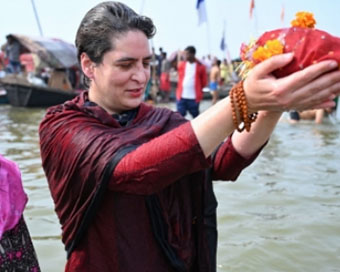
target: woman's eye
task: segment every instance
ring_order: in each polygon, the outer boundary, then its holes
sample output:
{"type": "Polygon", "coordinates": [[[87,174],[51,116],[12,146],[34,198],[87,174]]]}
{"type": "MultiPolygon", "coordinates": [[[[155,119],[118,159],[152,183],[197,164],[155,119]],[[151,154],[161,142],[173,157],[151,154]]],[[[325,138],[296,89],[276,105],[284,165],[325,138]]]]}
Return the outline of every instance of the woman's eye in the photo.
{"type": "Polygon", "coordinates": [[[128,69],[132,67],[132,64],[128,63],[124,64],[120,64],[119,66],[124,69],[128,69]]]}

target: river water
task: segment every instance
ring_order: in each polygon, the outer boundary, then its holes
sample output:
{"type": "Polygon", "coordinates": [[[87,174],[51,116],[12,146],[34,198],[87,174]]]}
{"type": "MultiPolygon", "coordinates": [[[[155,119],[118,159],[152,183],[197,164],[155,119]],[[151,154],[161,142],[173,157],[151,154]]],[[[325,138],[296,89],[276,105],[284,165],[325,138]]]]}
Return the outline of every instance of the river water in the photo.
{"type": "MultiPolygon", "coordinates": [[[[340,271],[340,124],[325,123],[317,126],[311,122],[303,122],[293,125],[282,118],[272,136],[270,141],[257,160],[241,174],[237,182],[215,182],[214,187],[219,202],[218,211],[219,236],[218,255],[218,272],[231,271],[290,271],[329,272],[340,271]]],[[[0,132],[1,138],[0,153],[19,164],[25,190],[30,198],[24,214],[36,249],[41,267],[43,272],[63,272],[66,256],[60,238],[61,232],[41,165],[38,137],[38,126],[45,113],[45,109],[14,108],[7,105],[0,105],[0,132]]],[[[202,105],[203,110],[210,105],[206,100],[202,105]]],[[[174,108],[172,104],[167,106],[174,108]]]]}

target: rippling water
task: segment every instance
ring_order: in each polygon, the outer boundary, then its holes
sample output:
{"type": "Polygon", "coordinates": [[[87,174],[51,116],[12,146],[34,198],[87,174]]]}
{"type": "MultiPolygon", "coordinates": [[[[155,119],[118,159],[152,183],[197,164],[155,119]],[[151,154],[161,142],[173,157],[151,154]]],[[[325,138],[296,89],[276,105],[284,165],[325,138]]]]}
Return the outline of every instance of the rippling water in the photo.
{"type": "MultiPolygon", "coordinates": [[[[219,230],[218,271],[302,271],[317,272],[340,271],[340,124],[325,123],[318,126],[308,122],[291,125],[283,117],[266,148],[252,165],[243,172],[236,183],[215,182],[215,190],[219,203],[218,212],[219,230]]],[[[15,108],[0,105],[0,132],[1,138],[0,153],[18,163],[21,170],[25,190],[30,198],[25,212],[25,216],[38,256],[41,267],[43,272],[56,272],[63,271],[66,257],[60,238],[60,229],[41,164],[37,130],[46,109],[15,108]]],[[[203,108],[209,105],[206,101],[203,108]]]]}

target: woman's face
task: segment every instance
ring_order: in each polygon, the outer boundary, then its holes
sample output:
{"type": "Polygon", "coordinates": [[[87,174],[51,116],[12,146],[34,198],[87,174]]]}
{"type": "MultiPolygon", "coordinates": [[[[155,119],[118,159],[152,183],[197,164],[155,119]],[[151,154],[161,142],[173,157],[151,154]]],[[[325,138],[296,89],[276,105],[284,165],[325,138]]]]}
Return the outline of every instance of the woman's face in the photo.
{"type": "Polygon", "coordinates": [[[111,114],[120,112],[138,107],[143,100],[146,86],[150,76],[150,69],[151,55],[148,40],[145,34],[140,31],[130,31],[113,40],[114,49],[105,53],[101,64],[94,64],[89,93],[89,99],[101,106],[111,114]]]}

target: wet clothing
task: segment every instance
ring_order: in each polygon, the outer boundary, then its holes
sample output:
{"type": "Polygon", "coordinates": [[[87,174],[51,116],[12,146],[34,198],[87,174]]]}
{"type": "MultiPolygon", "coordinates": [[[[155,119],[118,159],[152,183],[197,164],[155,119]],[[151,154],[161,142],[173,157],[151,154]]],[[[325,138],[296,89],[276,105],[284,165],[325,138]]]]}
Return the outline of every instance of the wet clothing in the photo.
{"type": "Polygon", "coordinates": [[[214,159],[205,157],[189,122],[180,115],[165,108],[158,108],[142,103],[135,113],[128,113],[130,119],[122,125],[117,121],[117,116],[113,117],[99,106],[88,103],[88,93],[84,92],[73,100],[49,109],[39,128],[43,168],[46,174],[58,217],[62,226],[62,239],[67,249],[71,245],[84,217],[85,212],[95,197],[96,192],[109,173],[108,180],[97,210],[86,231],[71,253],[66,266],[66,271],[101,272],[111,271],[156,272],[186,271],[207,272],[216,270],[216,248],[217,244],[216,213],[217,204],[212,189],[212,179],[225,180],[235,180],[243,169],[253,161],[260,151],[246,159],[240,156],[232,146],[230,138],[218,148],[214,159]]]}

